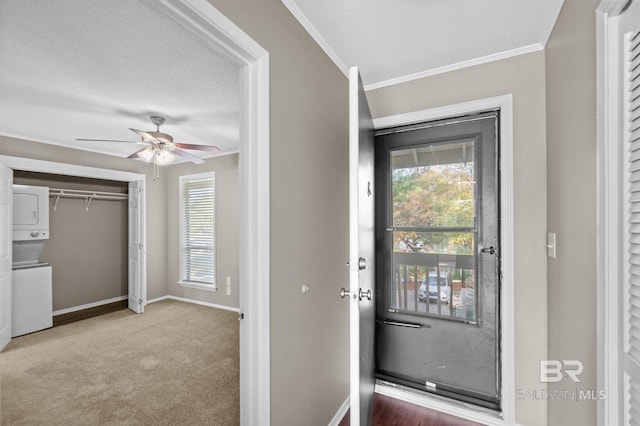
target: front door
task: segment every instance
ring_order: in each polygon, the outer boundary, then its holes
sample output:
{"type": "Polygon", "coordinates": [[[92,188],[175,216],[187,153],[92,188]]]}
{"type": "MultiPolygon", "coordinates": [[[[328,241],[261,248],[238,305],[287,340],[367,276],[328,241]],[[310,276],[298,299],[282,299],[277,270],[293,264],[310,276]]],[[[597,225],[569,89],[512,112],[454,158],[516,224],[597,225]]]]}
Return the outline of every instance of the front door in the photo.
{"type": "Polygon", "coordinates": [[[349,124],[350,128],[349,143],[349,214],[350,322],[350,425],[355,426],[368,426],[370,421],[374,386],[374,353],[375,313],[373,296],[375,275],[374,192],[374,142],[373,125],[363,86],[357,67],[352,67],[349,76],[349,124]]]}
{"type": "Polygon", "coordinates": [[[376,371],[378,378],[494,409],[500,409],[499,342],[499,229],[497,148],[498,112],[488,113],[378,131],[376,138],[377,223],[376,228],[378,251],[376,324],[376,371]]]}

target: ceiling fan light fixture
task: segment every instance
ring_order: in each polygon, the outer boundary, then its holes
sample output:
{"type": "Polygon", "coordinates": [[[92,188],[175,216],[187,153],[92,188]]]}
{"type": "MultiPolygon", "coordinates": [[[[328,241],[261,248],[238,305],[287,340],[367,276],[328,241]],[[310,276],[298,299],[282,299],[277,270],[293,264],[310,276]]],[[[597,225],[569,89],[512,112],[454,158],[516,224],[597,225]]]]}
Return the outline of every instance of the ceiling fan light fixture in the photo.
{"type": "Polygon", "coordinates": [[[148,163],[152,162],[153,158],[154,158],[155,152],[153,148],[149,147],[143,150],[144,151],[139,152],[138,157],[144,161],[148,163]]]}
{"type": "Polygon", "coordinates": [[[158,149],[157,151],[155,160],[158,165],[166,165],[171,163],[174,159],[173,155],[167,150],[163,149],[158,149]]]}

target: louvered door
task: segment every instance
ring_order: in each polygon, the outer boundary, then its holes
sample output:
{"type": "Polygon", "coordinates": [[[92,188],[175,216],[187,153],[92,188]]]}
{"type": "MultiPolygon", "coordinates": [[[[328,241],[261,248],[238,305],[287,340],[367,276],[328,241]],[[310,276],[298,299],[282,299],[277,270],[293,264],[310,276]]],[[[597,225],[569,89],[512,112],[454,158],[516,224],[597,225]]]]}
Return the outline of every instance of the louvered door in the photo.
{"type": "Polygon", "coordinates": [[[627,247],[625,261],[625,286],[622,299],[623,307],[622,318],[623,324],[622,361],[622,389],[625,425],[640,425],[640,9],[635,5],[622,15],[620,30],[622,53],[624,60],[624,87],[626,106],[623,111],[626,123],[627,149],[623,156],[626,167],[626,178],[622,180],[626,188],[626,217],[624,222],[627,247]]]}

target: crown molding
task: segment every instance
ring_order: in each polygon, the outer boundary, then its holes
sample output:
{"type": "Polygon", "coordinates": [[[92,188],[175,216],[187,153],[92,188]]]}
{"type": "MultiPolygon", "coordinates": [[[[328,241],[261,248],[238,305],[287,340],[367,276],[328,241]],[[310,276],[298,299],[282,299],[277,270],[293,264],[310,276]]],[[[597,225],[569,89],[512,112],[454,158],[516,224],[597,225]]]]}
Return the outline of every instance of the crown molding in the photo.
{"type": "Polygon", "coordinates": [[[364,90],[369,91],[423,78],[445,73],[470,67],[487,63],[543,50],[544,46],[539,43],[530,45],[519,48],[493,54],[474,59],[423,71],[379,82],[366,85],[364,90]]]}
{"type": "Polygon", "coordinates": [[[334,50],[330,46],[324,38],[297,5],[293,0],[280,0],[307,32],[316,42],[329,57],[344,75],[348,77],[348,68],[334,50]]]}

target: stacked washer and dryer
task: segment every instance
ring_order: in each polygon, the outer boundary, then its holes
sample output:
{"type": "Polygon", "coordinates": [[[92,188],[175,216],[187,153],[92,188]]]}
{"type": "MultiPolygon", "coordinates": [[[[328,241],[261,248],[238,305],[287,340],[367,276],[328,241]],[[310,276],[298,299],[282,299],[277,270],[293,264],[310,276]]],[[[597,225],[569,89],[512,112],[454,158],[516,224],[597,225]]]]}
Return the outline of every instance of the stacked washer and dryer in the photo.
{"type": "Polygon", "coordinates": [[[41,257],[44,246],[49,238],[49,187],[21,185],[13,185],[13,253],[12,276],[12,337],[18,336],[52,327],[52,269],[50,265],[42,261],[41,257]]]}

